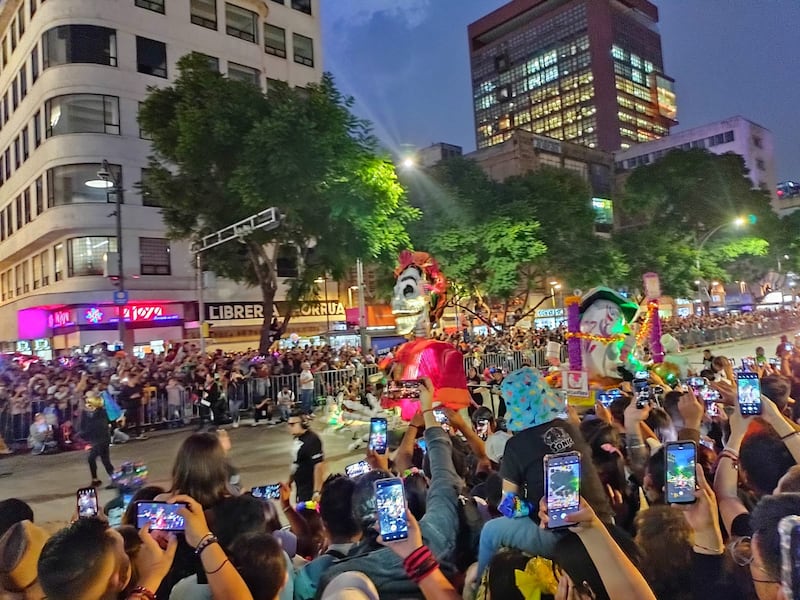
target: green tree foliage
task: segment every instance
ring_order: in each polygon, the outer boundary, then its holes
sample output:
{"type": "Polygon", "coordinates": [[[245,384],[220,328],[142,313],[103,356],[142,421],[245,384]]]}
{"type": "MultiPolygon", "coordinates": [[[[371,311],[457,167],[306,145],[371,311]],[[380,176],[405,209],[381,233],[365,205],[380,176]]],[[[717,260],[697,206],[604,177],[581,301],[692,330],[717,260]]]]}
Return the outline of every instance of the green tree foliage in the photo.
{"type": "MultiPolygon", "coordinates": [[[[179,61],[179,76],[171,87],[152,89],[140,112],[140,124],[153,140],[152,177],[148,177],[148,192],[161,203],[165,222],[172,237],[193,239],[225,227],[269,207],[276,207],[285,216],[279,229],[255,232],[242,239],[242,244],[230,243],[203,254],[208,267],[228,278],[261,288],[265,316],[260,345],[261,352],[269,347],[270,317],[278,283],[278,255],[297,263],[297,277],[290,280],[289,303],[296,304],[306,296],[318,294],[314,280],[326,273],[338,279],[357,259],[393,261],[399,251],[411,243],[405,228],[418,214],[407,203],[391,162],[378,156],[369,124],[351,113],[352,99],[340,95],[330,75],[302,90],[281,84],[266,97],[257,86],[229,79],[209,69],[206,58],[190,54],[179,61]]],[[[282,330],[287,325],[292,310],[286,310],[282,330]]]]}
{"type": "Polygon", "coordinates": [[[652,270],[660,274],[664,292],[673,295],[691,294],[696,278],[734,280],[731,270],[742,270],[745,262],[751,263],[747,270],[764,263],[758,257],[765,257],[779,224],[778,218],[770,207],[768,193],[753,188],[742,158],[734,154],[715,155],[699,148],[686,151],[673,150],[655,163],[637,168],[626,181],[623,200],[615,206],[621,209],[622,224],[614,236],[614,242],[627,258],[630,268],[631,286],[638,287],[642,273],[652,270]],[[739,218],[745,218],[745,225],[737,228],[733,223],[739,218]]]}

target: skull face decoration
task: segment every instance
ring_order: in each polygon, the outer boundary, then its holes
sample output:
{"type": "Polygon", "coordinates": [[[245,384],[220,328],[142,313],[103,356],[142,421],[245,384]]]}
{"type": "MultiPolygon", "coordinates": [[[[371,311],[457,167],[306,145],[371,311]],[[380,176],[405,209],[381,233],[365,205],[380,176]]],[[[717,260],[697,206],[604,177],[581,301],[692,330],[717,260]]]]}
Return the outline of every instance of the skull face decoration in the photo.
{"type": "Polygon", "coordinates": [[[444,312],[447,282],[437,263],[428,253],[420,252],[403,251],[399,258],[399,266],[395,269],[396,283],[391,304],[392,312],[395,317],[397,333],[401,335],[413,335],[419,338],[428,336],[431,326],[435,326],[444,312]]]}

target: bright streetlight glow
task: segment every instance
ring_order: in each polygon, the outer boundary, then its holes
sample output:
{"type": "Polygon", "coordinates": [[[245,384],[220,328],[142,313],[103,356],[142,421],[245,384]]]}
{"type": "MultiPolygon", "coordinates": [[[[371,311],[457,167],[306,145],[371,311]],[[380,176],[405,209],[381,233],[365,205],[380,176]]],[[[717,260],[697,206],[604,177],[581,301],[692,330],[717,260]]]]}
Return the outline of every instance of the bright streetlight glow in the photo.
{"type": "Polygon", "coordinates": [[[405,157],[402,161],[402,166],[406,169],[412,169],[416,166],[416,162],[414,158],[409,156],[410,157],[405,157]]]}
{"type": "Polygon", "coordinates": [[[98,179],[93,180],[85,181],[85,185],[90,188],[97,189],[109,189],[115,186],[112,182],[108,180],[98,179]]]}
{"type": "Polygon", "coordinates": [[[742,217],[738,217],[734,220],[733,224],[737,227],[741,227],[745,225],[746,223],[746,219],[742,217]]]}

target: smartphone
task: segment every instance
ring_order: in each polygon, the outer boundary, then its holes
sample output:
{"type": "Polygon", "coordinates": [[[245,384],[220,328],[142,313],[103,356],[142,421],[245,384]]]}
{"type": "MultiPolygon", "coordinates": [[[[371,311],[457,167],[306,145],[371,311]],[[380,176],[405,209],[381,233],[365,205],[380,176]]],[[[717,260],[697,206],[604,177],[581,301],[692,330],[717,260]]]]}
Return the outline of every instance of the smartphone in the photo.
{"type": "Polygon", "coordinates": [[[91,487],[87,488],[82,488],[77,491],[76,497],[78,516],[81,518],[97,516],[99,511],[96,490],[91,487]]]}
{"type": "Polygon", "coordinates": [[[446,414],[444,410],[440,409],[434,409],[433,413],[436,420],[441,426],[445,431],[449,431],[449,422],[446,414]]]}
{"type": "Polygon", "coordinates": [[[427,444],[425,439],[423,438],[419,438],[416,442],[417,447],[421,449],[425,455],[427,452],[427,444]]]}
{"type": "Polygon", "coordinates": [[[757,374],[752,372],[741,372],[737,374],[737,397],[740,411],[743,416],[748,416],[761,415],[762,411],[761,392],[760,382],[757,374]]]}
{"type": "Polygon", "coordinates": [[[184,518],[177,512],[185,505],[181,503],[172,504],[164,502],[138,502],[136,511],[137,517],[137,529],[141,529],[145,524],[150,523],[150,529],[155,530],[175,532],[183,532],[185,528],[184,518]]]}
{"type": "Polygon", "coordinates": [[[548,528],[552,529],[569,526],[573,524],[566,521],[567,515],[577,512],[580,508],[581,473],[580,452],[571,452],[548,455],[544,456],[546,502],[548,514],[548,528]]]}
{"type": "Polygon", "coordinates": [[[781,519],[778,528],[780,537],[781,555],[781,582],[785,599],[790,600],[800,600],[800,516],[790,515],[781,519]]]}
{"type": "Polygon", "coordinates": [[[618,388],[612,388],[610,389],[596,392],[596,401],[606,407],[609,407],[613,401],[621,397],[622,393],[618,388]]]}
{"type": "Polygon", "coordinates": [[[279,482],[272,484],[254,487],[251,489],[251,493],[254,498],[265,500],[276,499],[280,499],[280,490],[281,486],[279,482]]]}
{"type": "Polygon", "coordinates": [[[393,380],[389,381],[384,393],[388,397],[395,400],[408,399],[418,400],[420,396],[420,392],[421,382],[418,380],[406,380],[398,381],[393,380]]]}
{"type": "Polygon", "coordinates": [[[754,369],[755,367],[755,359],[751,357],[747,357],[749,358],[742,358],[741,360],[743,369],[749,371],[754,369]]]}
{"type": "Polygon", "coordinates": [[[648,404],[650,397],[650,387],[648,378],[645,371],[636,372],[636,376],[633,381],[633,389],[636,400],[636,406],[639,410],[643,408],[648,404]],[[640,377],[643,373],[646,377],[640,377]]]}
{"type": "Polygon", "coordinates": [[[785,351],[791,351],[793,348],[792,344],[788,343],[787,342],[784,346],[785,351]]]}
{"type": "Polygon", "coordinates": [[[686,379],[685,384],[694,390],[698,390],[708,386],[709,382],[708,378],[702,377],[694,376],[686,379]]]}
{"type": "Polygon", "coordinates": [[[666,504],[690,504],[695,502],[696,476],[695,469],[697,450],[693,441],[680,441],[676,442],[668,442],[665,449],[666,471],[666,504]]]}
{"type": "Polygon", "coordinates": [[[780,366],[781,362],[779,358],[775,357],[769,359],[769,364],[774,367],[775,366],[780,366]]]}
{"type": "Polygon", "coordinates": [[[370,423],[370,429],[368,445],[369,449],[374,451],[379,454],[385,454],[387,450],[387,418],[373,417],[370,423]]]}
{"type": "Polygon", "coordinates": [[[408,539],[408,524],[406,512],[406,503],[402,479],[398,477],[376,480],[374,484],[379,531],[384,542],[393,542],[408,539]]]}
{"type": "Polygon", "coordinates": [[[366,460],[363,460],[358,462],[350,464],[345,467],[345,474],[350,478],[355,478],[366,473],[371,471],[371,467],[366,460]]]}

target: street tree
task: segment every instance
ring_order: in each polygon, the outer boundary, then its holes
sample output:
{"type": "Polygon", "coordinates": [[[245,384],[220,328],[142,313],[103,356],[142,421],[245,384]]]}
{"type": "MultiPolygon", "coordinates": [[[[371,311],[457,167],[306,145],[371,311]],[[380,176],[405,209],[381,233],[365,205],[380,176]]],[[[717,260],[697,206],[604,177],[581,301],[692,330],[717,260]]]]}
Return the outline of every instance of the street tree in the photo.
{"type": "Polygon", "coordinates": [[[314,280],[324,275],[340,279],[357,258],[391,262],[410,242],[405,226],[417,217],[417,211],[409,206],[390,161],[380,156],[368,122],[352,115],[352,99],[341,95],[329,74],[305,88],[292,88],[285,84],[271,85],[267,96],[256,85],[230,79],[210,69],[206,57],[191,53],[178,62],[179,75],[171,86],[151,89],[138,117],[142,128],[152,140],[153,153],[146,185],[148,193],[159,203],[171,237],[194,240],[273,206],[283,215],[280,228],[249,233],[240,240],[205,252],[204,262],[219,275],[260,288],[265,314],[259,347],[265,353],[272,341],[271,326],[275,297],[284,272],[279,273],[279,263],[289,269],[287,308],[277,329],[279,334],[287,328],[293,310],[303,298],[319,294],[314,280]]]}
{"type": "Polygon", "coordinates": [[[615,244],[625,255],[630,265],[630,285],[637,285],[643,272],[650,270],[660,272],[665,293],[676,295],[690,293],[696,279],[728,281],[735,278],[731,271],[740,270],[745,260],[754,265],[762,264],[759,257],[766,256],[779,222],[770,205],[768,193],[753,188],[742,157],[731,153],[716,155],[701,149],[693,149],[686,151],[674,150],[654,163],[637,168],[626,180],[622,200],[618,205],[621,226],[614,235],[615,244]]]}

